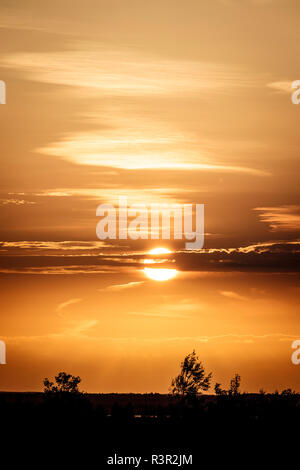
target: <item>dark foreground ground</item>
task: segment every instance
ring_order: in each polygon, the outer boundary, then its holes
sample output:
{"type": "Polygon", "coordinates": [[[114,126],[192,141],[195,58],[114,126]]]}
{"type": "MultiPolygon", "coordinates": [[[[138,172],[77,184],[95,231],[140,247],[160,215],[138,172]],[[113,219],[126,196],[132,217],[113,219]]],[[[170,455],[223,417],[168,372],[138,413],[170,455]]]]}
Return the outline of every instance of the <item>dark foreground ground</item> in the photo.
{"type": "Polygon", "coordinates": [[[0,397],[1,441],[1,455],[8,454],[10,468],[22,468],[26,466],[42,469],[49,466],[60,469],[80,466],[85,469],[134,468],[145,469],[170,468],[205,468],[229,465],[233,468],[269,468],[274,465],[284,468],[298,466],[300,458],[300,395],[254,395],[245,394],[234,396],[203,396],[196,400],[182,401],[165,395],[153,394],[142,395],[96,394],[79,395],[61,394],[46,397],[42,394],[26,393],[19,394],[1,392],[0,397]],[[134,462],[121,463],[125,457],[141,457],[140,463],[134,462]],[[115,464],[109,464],[111,456],[115,464]],[[171,455],[166,464],[166,455],[171,455]]]}

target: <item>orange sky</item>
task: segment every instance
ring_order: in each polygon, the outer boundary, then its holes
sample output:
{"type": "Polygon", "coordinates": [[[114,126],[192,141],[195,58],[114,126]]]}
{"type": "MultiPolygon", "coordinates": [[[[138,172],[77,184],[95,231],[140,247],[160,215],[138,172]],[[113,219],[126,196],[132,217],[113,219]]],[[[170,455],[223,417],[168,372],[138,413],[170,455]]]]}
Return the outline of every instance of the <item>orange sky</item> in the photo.
{"type": "Polygon", "coordinates": [[[299,311],[299,247],[300,243],[299,136],[300,106],[291,104],[291,82],[300,78],[298,55],[300,6],[297,0],[216,0],[201,2],[117,0],[51,1],[26,0],[21,2],[1,2],[0,80],[7,82],[7,105],[0,105],[1,135],[0,247],[2,296],[0,338],[7,343],[7,365],[0,367],[0,390],[40,390],[43,378],[64,370],[82,377],[84,389],[91,392],[166,392],[183,356],[195,349],[216,381],[226,385],[234,373],[241,373],[243,390],[299,388],[300,368],[291,363],[291,341],[300,338],[299,311]],[[121,194],[130,202],[205,203],[205,243],[202,252],[185,252],[184,243],[122,240],[102,242],[96,238],[96,207],[101,203],[114,203],[121,194]],[[161,256],[161,267],[178,269],[173,280],[158,282],[145,276],[143,261],[150,249],[158,246],[168,247],[173,253],[161,256]]]}

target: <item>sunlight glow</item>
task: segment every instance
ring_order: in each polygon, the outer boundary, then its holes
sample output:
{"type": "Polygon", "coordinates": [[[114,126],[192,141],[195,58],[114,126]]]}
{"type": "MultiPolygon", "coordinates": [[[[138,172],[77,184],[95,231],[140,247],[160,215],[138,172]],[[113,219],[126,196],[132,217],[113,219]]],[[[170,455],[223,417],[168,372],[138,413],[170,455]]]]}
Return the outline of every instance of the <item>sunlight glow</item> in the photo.
{"type": "MultiPolygon", "coordinates": [[[[170,254],[171,252],[169,249],[161,247],[159,247],[149,251],[149,254],[155,255],[166,254],[170,254]]],[[[164,262],[167,260],[157,259],[144,259],[144,264],[155,264],[164,262]]]]}
{"type": "Polygon", "coordinates": [[[166,281],[171,279],[175,277],[177,273],[176,269],[156,268],[144,268],[144,272],[148,278],[149,278],[156,281],[166,281]]]}
{"type": "Polygon", "coordinates": [[[161,248],[156,248],[149,251],[149,254],[167,254],[172,252],[170,250],[166,248],[160,247],[161,248]]]}

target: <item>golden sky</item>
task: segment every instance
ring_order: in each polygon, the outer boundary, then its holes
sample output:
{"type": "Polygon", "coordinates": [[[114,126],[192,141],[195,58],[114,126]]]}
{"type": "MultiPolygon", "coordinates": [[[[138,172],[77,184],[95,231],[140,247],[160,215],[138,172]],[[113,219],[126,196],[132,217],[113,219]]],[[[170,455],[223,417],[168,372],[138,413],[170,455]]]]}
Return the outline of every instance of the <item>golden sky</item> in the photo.
{"type": "Polygon", "coordinates": [[[154,0],[150,2],[115,0],[52,0],[1,1],[0,12],[0,77],[7,85],[7,104],[0,105],[1,137],[0,243],[2,299],[0,319],[0,338],[7,343],[7,365],[0,367],[0,390],[41,390],[42,379],[63,370],[82,377],[84,389],[91,392],[166,392],[183,356],[195,349],[209,371],[213,371],[214,380],[226,385],[234,372],[241,374],[243,390],[300,388],[300,368],[291,363],[291,341],[300,338],[299,306],[300,196],[299,181],[299,134],[300,106],[291,104],[291,83],[300,78],[299,53],[300,35],[299,24],[300,6],[298,0],[216,0],[204,1],[154,0]],[[191,203],[205,204],[205,245],[200,252],[185,252],[183,242],[117,240],[100,242],[96,236],[96,207],[101,203],[115,203],[118,197],[126,195],[129,202],[191,203]],[[144,261],[150,249],[164,245],[172,253],[158,256],[163,269],[177,268],[177,276],[165,282],[157,282],[144,275],[144,261]]]}

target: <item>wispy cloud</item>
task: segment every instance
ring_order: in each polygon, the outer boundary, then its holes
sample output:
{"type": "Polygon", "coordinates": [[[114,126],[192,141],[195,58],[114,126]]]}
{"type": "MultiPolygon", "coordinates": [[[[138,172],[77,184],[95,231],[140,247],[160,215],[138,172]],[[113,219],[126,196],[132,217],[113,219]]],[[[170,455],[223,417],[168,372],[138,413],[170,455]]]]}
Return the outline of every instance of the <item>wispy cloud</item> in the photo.
{"type": "Polygon", "coordinates": [[[279,342],[292,341],[299,338],[299,334],[272,333],[258,334],[238,334],[232,333],[216,335],[190,336],[157,336],[152,337],[120,336],[88,336],[85,332],[97,324],[97,320],[92,319],[78,322],[71,327],[59,333],[32,336],[6,336],[2,337],[5,342],[14,344],[23,342],[27,342],[49,340],[64,340],[67,336],[74,337],[92,342],[101,344],[105,343],[126,344],[146,344],[181,343],[208,343],[212,342],[241,343],[249,344],[261,342],[270,342],[274,341],[279,342]]]}
{"type": "Polygon", "coordinates": [[[287,93],[291,94],[293,90],[292,88],[292,84],[293,80],[289,80],[291,81],[281,81],[271,82],[267,84],[267,88],[268,87],[281,93],[287,93]]]}
{"type": "Polygon", "coordinates": [[[117,284],[108,286],[102,289],[99,289],[99,291],[112,291],[112,292],[116,291],[120,291],[125,290],[139,286],[144,284],[144,281],[134,281],[136,282],[131,282],[124,284],[117,284]]]}
{"type": "Polygon", "coordinates": [[[0,268],[0,272],[6,274],[17,274],[40,275],[76,275],[85,274],[83,275],[94,274],[120,273],[122,266],[115,266],[117,267],[109,266],[87,265],[81,265],[59,266],[28,267],[24,267],[0,268]]]}
{"type": "Polygon", "coordinates": [[[296,231],[300,230],[300,205],[282,205],[284,206],[266,207],[258,207],[253,210],[260,212],[259,215],[261,221],[269,224],[271,231],[277,232],[278,231],[296,231]]]}
{"type": "MultiPolygon", "coordinates": [[[[118,205],[120,196],[125,195],[128,199],[128,205],[138,203],[142,203],[147,205],[154,204],[162,204],[178,202],[183,202],[177,194],[178,189],[174,187],[167,187],[169,188],[162,187],[138,188],[139,189],[128,188],[124,189],[122,185],[116,189],[110,188],[61,188],[54,190],[47,190],[32,194],[39,197],[84,197],[89,199],[118,205]]],[[[182,187],[181,192],[183,194],[191,192],[191,190],[182,187]]]]}
{"type": "Polygon", "coordinates": [[[73,298],[61,303],[57,306],[56,311],[59,312],[63,310],[64,309],[69,306],[77,303],[83,300],[82,298],[73,298]]]}
{"type": "Polygon", "coordinates": [[[223,296],[228,298],[230,299],[244,301],[250,300],[246,297],[241,295],[236,292],[232,291],[220,291],[219,293],[223,296]]]}
{"type": "Polygon", "coordinates": [[[129,315],[145,317],[162,318],[173,319],[186,319],[191,317],[191,315],[203,310],[205,308],[203,304],[191,301],[187,299],[182,299],[176,303],[172,303],[168,302],[164,303],[155,309],[155,311],[146,308],[142,311],[133,311],[128,313],[129,315]]]}
{"type": "Polygon", "coordinates": [[[20,199],[8,198],[6,199],[0,199],[0,205],[15,205],[19,206],[32,205],[36,204],[36,202],[24,200],[25,199],[20,199]]]}
{"type": "MultiPolygon", "coordinates": [[[[39,53],[21,53],[2,56],[0,66],[15,69],[26,79],[70,87],[69,91],[79,97],[86,96],[96,97],[103,100],[104,96],[135,97],[137,104],[139,99],[154,96],[161,99],[196,95],[205,98],[209,95],[211,100],[221,93],[227,94],[235,90],[256,86],[262,83],[262,79],[251,72],[219,63],[174,59],[148,55],[136,49],[123,48],[110,50],[81,42],[71,45],[67,51],[39,53]]],[[[128,170],[144,169],[193,170],[209,172],[244,173],[259,176],[269,176],[268,172],[221,158],[214,157],[194,135],[174,120],[159,119],[147,115],[132,113],[124,101],[120,100],[120,104],[114,109],[112,104],[100,112],[89,110],[83,118],[90,123],[92,130],[77,132],[66,132],[48,144],[34,149],[35,152],[58,157],[76,164],[128,170]]]]}
{"type": "Polygon", "coordinates": [[[237,68],[217,63],[171,59],[148,55],[137,50],[125,48],[121,49],[105,49],[89,43],[73,43],[73,50],[43,53],[20,53],[3,56],[0,63],[3,67],[16,69],[20,71],[29,79],[36,81],[80,88],[88,88],[92,90],[99,90],[109,95],[157,95],[182,93],[189,94],[202,91],[214,93],[252,85],[258,81],[237,68]]]}
{"type": "MultiPolygon", "coordinates": [[[[145,169],[195,170],[210,172],[244,173],[259,176],[269,176],[269,173],[260,169],[240,165],[224,164],[213,161],[205,147],[208,143],[202,144],[190,133],[184,132],[165,123],[142,119],[133,119],[127,115],[126,119],[119,120],[115,119],[108,128],[86,132],[68,133],[61,136],[60,140],[43,147],[35,149],[37,153],[42,153],[47,155],[59,157],[77,164],[107,167],[130,170],[145,169]]],[[[64,195],[64,190],[56,190],[57,194],[64,195]]],[[[107,123],[112,119],[107,117],[107,123]]]]}
{"type": "Polygon", "coordinates": [[[96,249],[101,247],[105,245],[104,242],[98,241],[30,241],[32,240],[26,241],[8,241],[0,242],[0,246],[4,248],[13,248],[30,249],[34,248],[41,249],[46,249],[57,250],[55,249],[64,250],[74,250],[72,249],[81,250],[87,250],[96,249]]]}
{"type": "Polygon", "coordinates": [[[300,252],[300,238],[295,240],[274,240],[270,241],[260,242],[253,244],[239,247],[225,248],[218,248],[204,249],[200,250],[201,253],[205,254],[214,254],[223,253],[227,254],[242,253],[246,254],[255,253],[259,254],[268,253],[286,253],[291,251],[294,252],[300,252]]]}
{"type": "Polygon", "coordinates": [[[64,331],[63,335],[66,336],[66,335],[71,336],[75,336],[75,337],[84,335],[84,332],[92,328],[98,324],[98,320],[92,319],[86,319],[88,320],[84,320],[77,322],[71,322],[74,324],[68,328],[64,331]]]}
{"type": "Polygon", "coordinates": [[[130,312],[127,314],[134,316],[150,317],[159,318],[173,318],[177,319],[182,318],[187,318],[187,316],[186,314],[171,312],[172,313],[166,312],[161,312],[163,313],[155,312],[130,312]]]}
{"type": "Polygon", "coordinates": [[[82,255],[99,254],[99,250],[103,250],[105,248],[110,248],[111,246],[101,241],[45,241],[24,240],[20,241],[6,241],[0,242],[0,253],[20,254],[23,256],[38,255],[42,256],[48,255],[52,256],[59,255],[68,256],[73,254],[82,255]]]}

